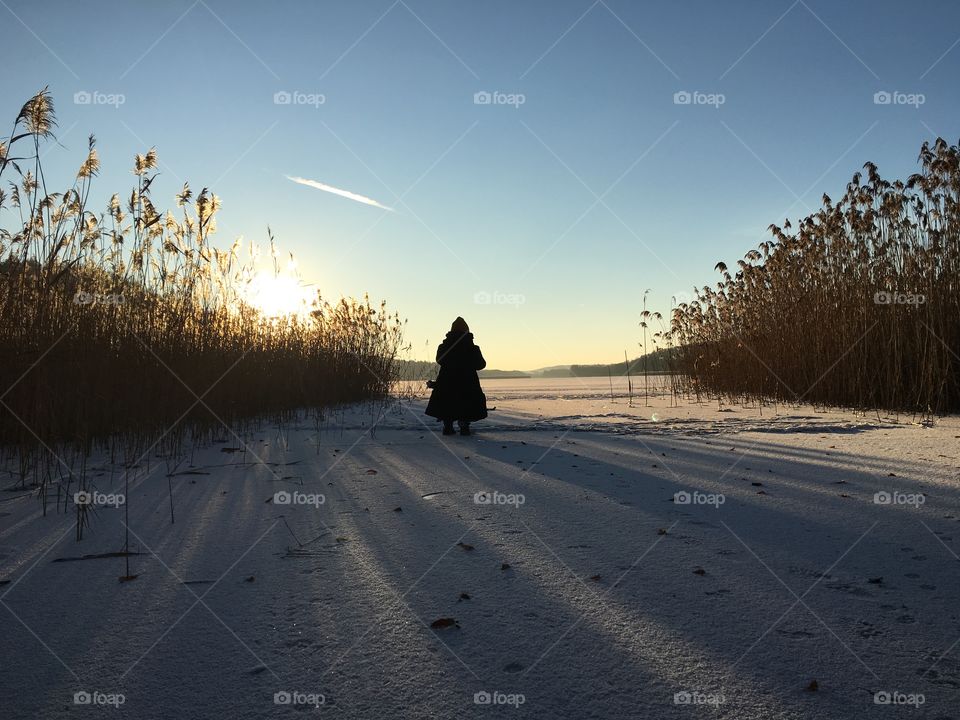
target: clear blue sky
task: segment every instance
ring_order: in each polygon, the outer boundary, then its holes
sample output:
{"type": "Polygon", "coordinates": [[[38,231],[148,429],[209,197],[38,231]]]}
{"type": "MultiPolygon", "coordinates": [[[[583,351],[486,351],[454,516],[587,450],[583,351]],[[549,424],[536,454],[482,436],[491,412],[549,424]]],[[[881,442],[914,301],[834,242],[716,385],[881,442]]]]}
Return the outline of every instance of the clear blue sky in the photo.
{"type": "Polygon", "coordinates": [[[197,189],[208,184],[223,199],[218,242],[227,247],[237,236],[264,241],[269,223],[283,248],[297,255],[302,275],[329,296],[371,294],[406,316],[413,357],[430,357],[454,316],[466,317],[493,368],[530,368],[559,363],[615,361],[625,349],[637,354],[642,293],[649,288],[649,308],[668,314],[671,296],[716,281],[715,262],[734,262],[764,238],[766,225],[815,210],[823,193],[839,196],[853,172],[872,159],[886,177],[913,173],[920,143],[939,134],[954,143],[960,136],[960,5],[950,0],[914,2],[794,0],[666,2],[567,0],[472,2],[441,0],[360,0],[337,2],[171,0],[161,3],[0,0],[5,52],[0,114],[11,122],[22,101],[47,84],[57,100],[61,144],[46,156],[54,175],[65,180],[84,157],[86,134],[97,134],[103,170],[94,190],[99,206],[114,192],[130,192],[132,155],[155,145],[163,162],[153,197],[166,208],[184,179],[197,189]],[[372,198],[394,212],[289,181],[286,176],[302,177],[372,198]],[[474,104],[475,92],[522,93],[524,104],[474,104]],[[123,105],[76,104],[75,92],[123,94],[123,105]],[[923,94],[923,105],[874,103],[878,91],[923,94]],[[674,94],[683,91],[723,95],[723,104],[675,104],[674,94]],[[323,105],[274,103],[275,92],[324,95],[323,105]]]}

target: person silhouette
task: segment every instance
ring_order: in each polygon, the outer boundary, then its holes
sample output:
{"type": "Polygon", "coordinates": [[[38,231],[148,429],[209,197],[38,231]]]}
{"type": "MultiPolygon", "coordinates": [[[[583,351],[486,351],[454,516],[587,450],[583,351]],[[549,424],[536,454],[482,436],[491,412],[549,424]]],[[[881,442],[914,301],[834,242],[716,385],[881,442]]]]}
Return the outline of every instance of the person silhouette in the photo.
{"type": "Polygon", "coordinates": [[[437,350],[436,361],[440,366],[437,378],[432,384],[433,389],[425,413],[443,422],[443,435],[454,435],[453,422],[458,421],[460,435],[471,435],[470,423],[487,418],[486,398],[481,388],[477,372],[487,366],[479,347],[475,343],[466,321],[458,316],[453,322],[450,330],[437,350]]]}

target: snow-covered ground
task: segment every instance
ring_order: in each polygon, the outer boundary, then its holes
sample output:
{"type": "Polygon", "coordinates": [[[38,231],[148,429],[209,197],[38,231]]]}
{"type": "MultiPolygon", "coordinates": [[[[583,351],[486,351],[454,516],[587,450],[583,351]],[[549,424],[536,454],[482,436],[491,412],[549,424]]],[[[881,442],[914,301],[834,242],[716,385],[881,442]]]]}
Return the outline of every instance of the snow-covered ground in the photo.
{"type": "MultiPolygon", "coordinates": [[[[124,508],[102,507],[78,544],[73,513],[42,513],[37,499],[11,489],[0,498],[0,718],[252,718],[317,716],[347,718],[960,718],[960,418],[929,423],[801,407],[719,407],[660,397],[610,400],[608,379],[484,380],[492,413],[471,438],[440,437],[438,424],[422,415],[424,397],[331,413],[320,430],[311,419],[291,426],[269,426],[194,452],[172,476],[173,525],[165,462],[155,460],[132,471],[128,501],[134,581],[120,582],[127,559],[87,557],[123,549],[124,508]]],[[[103,494],[123,492],[123,472],[105,465],[96,487],[103,494]]]]}

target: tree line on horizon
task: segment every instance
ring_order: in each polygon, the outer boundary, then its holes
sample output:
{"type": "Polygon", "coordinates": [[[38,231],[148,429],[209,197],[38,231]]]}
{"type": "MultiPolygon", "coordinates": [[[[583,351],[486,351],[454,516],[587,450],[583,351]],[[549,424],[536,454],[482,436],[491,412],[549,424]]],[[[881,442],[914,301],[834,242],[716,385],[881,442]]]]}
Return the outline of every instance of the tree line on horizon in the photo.
{"type": "MultiPolygon", "coordinates": [[[[489,369],[479,371],[480,379],[515,378],[607,377],[633,376],[642,375],[646,372],[650,374],[668,374],[671,369],[672,356],[678,351],[674,348],[661,348],[650,353],[629,360],[603,364],[576,364],[530,370],[511,370],[489,369]]],[[[400,379],[414,381],[435,379],[440,366],[432,361],[398,360],[398,375],[400,379]]]]}

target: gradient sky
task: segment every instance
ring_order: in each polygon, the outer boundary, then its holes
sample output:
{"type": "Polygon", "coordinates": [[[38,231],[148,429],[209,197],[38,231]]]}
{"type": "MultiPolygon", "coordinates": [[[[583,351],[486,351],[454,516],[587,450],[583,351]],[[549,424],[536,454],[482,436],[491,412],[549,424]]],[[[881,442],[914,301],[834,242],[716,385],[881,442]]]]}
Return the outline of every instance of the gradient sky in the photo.
{"type": "Polygon", "coordinates": [[[153,186],[156,205],[169,208],[184,179],[196,190],[209,185],[222,199],[217,243],[226,248],[238,235],[265,243],[268,223],[282,248],[297,256],[302,276],[330,298],[368,293],[407,317],[412,358],[430,358],[454,316],[465,316],[492,367],[528,369],[552,364],[607,362],[638,353],[643,290],[650,289],[649,308],[669,315],[670,297],[717,280],[716,261],[734,262],[764,239],[766,226],[815,211],[824,192],[835,198],[867,159],[890,178],[914,173],[920,144],[939,135],[956,144],[959,136],[960,5],[952,0],[914,2],[794,0],[724,2],[371,0],[335,2],[172,0],[161,3],[0,0],[5,56],[0,112],[11,123],[22,102],[48,84],[57,103],[60,143],[44,159],[65,188],[85,154],[86,135],[96,133],[103,168],[93,193],[98,210],[113,192],[130,193],[132,156],[155,145],[163,172],[153,186]],[[394,211],[290,181],[290,175],[362,195],[394,211]],[[73,95],[81,91],[123,95],[123,105],[76,104],[73,95]],[[475,92],[523,94],[523,105],[474,104],[475,92]],[[683,91],[723,95],[723,105],[674,103],[674,94],[683,91]],[[874,103],[879,91],[924,95],[920,105],[874,103]],[[275,104],[278,91],[323,97],[323,104],[275,104]]]}

